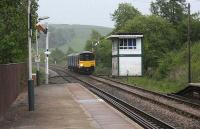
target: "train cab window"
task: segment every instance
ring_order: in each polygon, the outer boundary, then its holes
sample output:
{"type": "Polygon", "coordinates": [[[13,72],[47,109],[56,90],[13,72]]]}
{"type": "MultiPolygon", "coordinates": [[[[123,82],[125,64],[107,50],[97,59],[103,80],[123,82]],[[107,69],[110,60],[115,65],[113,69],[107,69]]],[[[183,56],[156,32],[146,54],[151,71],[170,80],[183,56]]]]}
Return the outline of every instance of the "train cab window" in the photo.
{"type": "Polygon", "coordinates": [[[79,57],[80,59],[80,61],[85,61],[94,60],[94,54],[92,53],[84,53],[79,55],[81,56],[79,57]]]}

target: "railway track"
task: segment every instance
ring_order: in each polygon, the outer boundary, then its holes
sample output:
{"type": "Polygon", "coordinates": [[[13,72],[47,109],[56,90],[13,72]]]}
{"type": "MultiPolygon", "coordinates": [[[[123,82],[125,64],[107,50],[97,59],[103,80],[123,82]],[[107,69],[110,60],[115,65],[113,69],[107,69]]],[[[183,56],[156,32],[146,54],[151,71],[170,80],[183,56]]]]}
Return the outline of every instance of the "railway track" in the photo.
{"type": "Polygon", "coordinates": [[[126,91],[128,93],[133,94],[136,96],[146,100],[151,101],[151,102],[162,106],[169,109],[170,110],[172,110],[181,115],[183,115],[187,117],[190,117],[195,119],[200,120],[200,105],[196,103],[194,103],[171,96],[165,95],[150,91],[134,86],[133,86],[123,83],[116,81],[111,80],[111,79],[95,77],[96,76],[89,76],[93,79],[95,79],[95,80],[108,85],[113,86],[120,90],[126,91]],[[188,110],[189,109],[191,110],[188,110]]]}
{"type": "Polygon", "coordinates": [[[146,92],[156,95],[156,96],[165,98],[169,100],[176,101],[178,103],[182,103],[189,106],[193,107],[197,109],[200,109],[200,103],[199,103],[195,101],[190,100],[190,99],[179,96],[172,94],[162,94],[148,90],[144,89],[140,87],[135,86],[128,84],[112,79],[108,77],[107,78],[102,75],[103,76],[93,76],[96,77],[104,79],[114,82],[116,82],[116,83],[124,85],[132,88],[135,89],[139,90],[143,92],[146,92]]]}
{"type": "Polygon", "coordinates": [[[148,126],[144,128],[175,128],[162,121],[161,120],[161,125],[160,123],[155,121],[160,121],[157,117],[156,120],[151,120],[154,119],[154,117],[153,116],[146,113],[148,115],[147,116],[141,114],[143,113],[137,113],[140,112],[145,112],[141,110],[138,111],[138,108],[134,106],[125,100],[121,98],[117,97],[111,93],[104,90],[102,88],[103,84],[104,86],[106,85],[110,87],[114,87],[119,90],[123,91],[123,93],[127,94],[131,94],[132,96],[136,96],[144,100],[149,101],[154,104],[160,105],[162,108],[166,108],[171,111],[173,110],[175,112],[181,115],[199,120],[199,116],[186,111],[182,109],[176,108],[175,105],[168,105],[165,100],[165,102],[160,102],[161,98],[170,101],[179,105],[186,105],[190,107],[190,108],[194,108],[195,110],[199,111],[199,109],[198,105],[192,105],[192,103],[188,103],[184,101],[179,100],[172,97],[168,97],[167,95],[158,94],[153,92],[151,93],[155,96],[154,97],[146,96],[145,93],[146,93],[150,94],[151,92],[139,88],[139,91],[144,93],[141,94],[132,92],[134,89],[129,85],[119,82],[108,79],[96,77],[94,76],[87,76],[79,75],[65,71],[64,72],[62,68],[53,68],[57,73],[58,71],[60,75],[69,79],[69,76],[70,76],[74,79],[70,79],[71,80],[75,79],[77,80],[86,86],[93,92],[101,97],[111,104],[115,106],[115,108],[116,108],[121,111],[135,121],[138,120],[138,123],[142,125],[142,126],[146,126],[145,123],[148,123],[152,125],[146,125],[148,126]],[[137,112],[136,116],[134,116],[136,111],[137,112]],[[143,116],[139,119],[138,116],[143,116]],[[158,97],[157,99],[155,98],[158,97]],[[166,127],[161,127],[164,126],[166,127]]]}

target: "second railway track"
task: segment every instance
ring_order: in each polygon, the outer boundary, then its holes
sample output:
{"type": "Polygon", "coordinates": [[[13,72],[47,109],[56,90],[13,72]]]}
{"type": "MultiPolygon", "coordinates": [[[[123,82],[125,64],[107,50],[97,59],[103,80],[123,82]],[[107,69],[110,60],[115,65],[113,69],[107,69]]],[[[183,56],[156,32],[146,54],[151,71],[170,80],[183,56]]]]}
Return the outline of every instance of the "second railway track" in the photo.
{"type": "MultiPolygon", "coordinates": [[[[139,95],[138,96],[139,93],[136,94],[138,95],[133,95],[133,93],[131,93],[131,89],[127,89],[127,88],[123,89],[123,92],[120,92],[119,87],[115,84],[111,84],[105,81],[109,81],[107,80],[103,80],[102,78],[98,78],[93,76],[88,76],[80,75],[65,71],[63,68],[56,68],[54,67],[53,69],[60,72],[60,74],[64,74],[61,76],[71,76],[76,79],[80,81],[89,87],[91,91],[96,92],[97,95],[103,94],[103,96],[108,96],[104,98],[104,97],[100,96],[103,98],[107,101],[108,98],[113,98],[111,99],[116,101],[114,102],[108,102],[111,103],[111,104],[122,101],[123,104],[123,102],[129,104],[123,107],[126,107],[133,106],[132,102],[130,102],[130,101],[134,101],[135,97],[133,100],[129,97],[139,96],[140,99],[143,99],[143,101],[150,101],[150,103],[154,104],[159,105],[163,108],[166,109],[166,108],[171,111],[174,112],[178,113],[180,117],[187,117],[189,120],[191,117],[191,121],[196,120],[192,123],[189,124],[192,124],[187,127],[191,128],[195,128],[199,126],[198,124],[199,120],[198,112],[199,110],[197,106],[192,107],[186,107],[186,109],[188,109],[192,108],[192,110],[196,110],[197,111],[196,115],[186,111],[186,110],[181,109],[173,107],[174,105],[170,106],[166,104],[167,103],[165,102],[170,100],[166,100],[162,102],[156,102],[161,99],[155,98],[154,98],[151,96],[149,96],[145,98],[146,95],[144,93],[139,95]],[[110,89],[109,89],[108,86],[113,87],[115,87],[110,89]],[[112,90],[116,90],[115,93],[113,92],[112,91],[112,90]],[[128,98],[126,98],[124,99],[124,96],[128,98]],[[119,97],[119,96],[123,96],[123,97],[119,97]],[[154,101],[150,100],[153,99],[154,101]],[[117,90],[118,88],[118,92],[117,90]]],[[[171,124],[175,127],[178,127],[182,128],[185,126],[180,126],[181,124],[182,123],[178,124],[171,124]]],[[[158,128],[163,128],[162,126],[154,124],[157,122],[151,122],[149,123],[154,123],[153,125],[158,128]]],[[[179,107],[181,104],[184,105],[183,102],[177,102],[178,100],[174,101],[172,102],[174,103],[175,102],[179,104],[179,107]]],[[[125,110],[129,112],[126,108],[122,108],[118,110],[125,110]]],[[[167,119],[168,123],[173,122],[173,120],[168,120],[167,119]]],[[[150,116],[155,113],[151,113],[151,112],[147,114],[151,114],[150,116]]],[[[162,116],[158,119],[163,119],[162,116]]],[[[157,117],[159,115],[152,115],[157,117]]],[[[172,128],[174,127],[170,126],[168,128],[172,128]]],[[[191,106],[189,105],[185,104],[187,105],[185,106],[191,106]]],[[[119,85],[123,85],[121,84],[116,84],[119,85]]],[[[128,114],[126,113],[125,113],[126,115],[128,114]]],[[[167,128],[168,127],[164,127],[165,128],[167,128]]],[[[147,111],[142,111],[145,112],[147,111]]]]}
{"type": "Polygon", "coordinates": [[[141,98],[163,106],[164,107],[169,108],[167,109],[173,110],[178,113],[187,117],[192,117],[192,118],[200,120],[200,107],[198,104],[194,103],[193,103],[186,101],[162,94],[161,94],[143,89],[141,88],[135,87],[122,83],[110,80],[110,79],[101,78],[97,77],[91,76],[91,78],[108,85],[116,87],[116,88],[127,92],[128,93],[133,94],[141,98]]]}

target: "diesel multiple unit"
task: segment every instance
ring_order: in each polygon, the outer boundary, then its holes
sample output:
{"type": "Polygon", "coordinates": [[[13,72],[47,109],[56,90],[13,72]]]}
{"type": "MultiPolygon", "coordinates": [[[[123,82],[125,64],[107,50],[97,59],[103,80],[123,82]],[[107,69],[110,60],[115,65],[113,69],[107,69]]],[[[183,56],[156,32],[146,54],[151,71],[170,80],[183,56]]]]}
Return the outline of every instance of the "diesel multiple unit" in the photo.
{"type": "Polygon", "coordinates": [[[83,73],[90,74],[94,71],[95,67],[95,61],[94,54],[92,52],[88,51],[82,51],[84,52],[77,53],[73,53],[67,56],[67,61],[68,69],[70,69],[72,71],[83,73]]]}

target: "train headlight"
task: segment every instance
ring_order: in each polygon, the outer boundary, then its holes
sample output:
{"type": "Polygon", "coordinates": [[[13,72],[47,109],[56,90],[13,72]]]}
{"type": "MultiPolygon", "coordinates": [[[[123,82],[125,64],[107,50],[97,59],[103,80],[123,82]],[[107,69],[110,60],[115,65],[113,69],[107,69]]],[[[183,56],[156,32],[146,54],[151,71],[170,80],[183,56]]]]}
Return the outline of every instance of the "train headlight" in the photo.
{"type": "Polygon", "coordinates": [[[80,64],[80,67],[83,67],[83,64],[80,64]]]}

